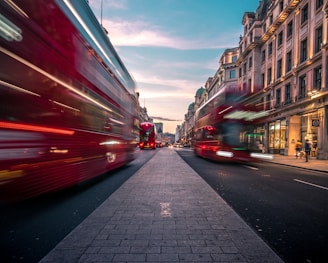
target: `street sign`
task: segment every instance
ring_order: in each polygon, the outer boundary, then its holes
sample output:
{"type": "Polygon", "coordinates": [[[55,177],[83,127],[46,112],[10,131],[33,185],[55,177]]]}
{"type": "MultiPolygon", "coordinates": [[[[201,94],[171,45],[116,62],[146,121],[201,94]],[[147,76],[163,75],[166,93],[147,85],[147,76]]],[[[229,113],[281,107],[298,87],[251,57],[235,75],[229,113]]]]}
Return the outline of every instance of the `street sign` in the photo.
{"type": "Polygon", "coordinates": [[[312,127],[319,127],[320,125],[320,120],[318,119],[312,119],[312,127]]]}

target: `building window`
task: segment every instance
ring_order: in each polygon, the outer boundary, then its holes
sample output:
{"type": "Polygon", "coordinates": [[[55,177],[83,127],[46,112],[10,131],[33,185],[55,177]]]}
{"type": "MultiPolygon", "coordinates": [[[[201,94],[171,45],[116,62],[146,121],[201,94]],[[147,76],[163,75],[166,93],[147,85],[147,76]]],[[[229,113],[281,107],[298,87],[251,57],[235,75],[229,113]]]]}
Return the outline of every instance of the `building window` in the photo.
{"type": "Polygon", "coordinates": [[[279,4],[279,12],[282,12],[283,10],[283,1],[280,1],[279,4]]]}
{"type": "Polygon", "coordinates": [[[281,104],[281,89],[280,88],[276,90],[276,105],[274,106],[279,107],[281,104]]]}
{"type": "Polygon", "coordinates": [[[243,65],[243,69],[244,75],[246,75],[247,69],[247,64],[246,61],[243,65]]]}
{"type": "Polygon", "coordinates": [[[261,59],[262,63],[264,63],[266,59],[266,54],[265,49],[263,50],[262,51],[261,59]]]}
{"type": "Polygon", "coordinates": [[[270,26],[273,22],[273,15],[270,15],[270,19],[269,17],[270,21],[269,19],[270,22],[270,26]]]}
{"type": "Polygon", "coordinates": [[[283,43],[283,31],[281,31],[278,35],[278,41],[277,39],[278,43],[278,47],[280,47],[283,43]]]}
{"type": "Polygon", "coordinates": [[[271,97],[269,93],[267,96],[266,94],[266,108],[267,110],[271,108],[271,97]]]}
{"type": "Polygon", "coordinates": [[[305,23],[306,22],[307,22],[309,17],[307,16],[309,15],[308,8],[308,4],[307,4],[302,8],[301,13],[301,24],[305,23]]]}
{"type": "Polygon", "coordinates": [[[236,62],[237,60],[237,56],[235,55],[233,56],[232,57],[232,63],[236,62]]]}
{"type": "Polygon", "coordinates": [[[277,78],[280,78],[282,75],[282,59],[280,59],[279,61],[278,59],[277,66],[277,78]]]}
{"type": "Polygon", "coordinates": [[[267,32],[266,31],[266,23],[264,23],[263,26],[263,33],[267,32]]]}
{"type": "Polygon", "coordinates": [[[301,51],[300,56],[300,62],[304,62],[307,58],[307,39],[306,39],[302,41],[301,44],[300,53],[301,51]]]}
{"type": "Polygon", "coordinates": [[[264,87],[265,81],[265,75],[263,72],[261,75],[261,81],[262,87],[264,87]]]}
{"type": "Polygon", "coordinates": [[[323,1],[325,0],[316,0],[316,10],[317,10],[323,6],[323,1]]]}
{"type": "Polygon", "coordinates": [[[321,49],[321,45],[323,37],[322,34],[323,33],[322,26],[321,26],[315,30],[315,53],[319,52],[321,49]]]}
{"type": "Polygon", "coordinates": [[[291,84],[289,83],[288,82],[285,86],[285,103],[286,105],[291,103],[291,84]]]}
{"type": "Polygon", "coordinates": [[[299,91],[298,98],[300,99],[305,98],[306,90],[306,75],[304,75],[300,77],[299,80],[299,91]]]}
{"type": "Polygon", "coordinates": [[[272,78],[271,73],[272,75],[272,69],[270,68],[268,69],[267,80],[267,85],[270,85],[271,83],[272,78]]]}
{"type": "Polygon", "coordinates": [[[239,77],[242,77],[242,70],[243,69],[239,68],[239,77]]]}
{"type": "Polygon", "coordinates": [[[235,79],[236,78],[236,74],[235,70],[231,70],[230,73],[230,79],[235,79]]]}
{"type": "Polygon", "coordinates": [[[272,43],[273,42],[269,43],[268,48],[268,54],[269,56],[272,55],[272,43]]]}
{"type": "Polygon", "coordinates": [[[288,23],[287,28],[287,38],[292,36],[293,34],[293,20],[292,20],[288,23]]]}
{"type": "Polygon", "coordinates": [[[249,59],[249,69],[251,69],[252,68],[253,60],[251,56],[249,59]]]}
{"type": "Polygon", "coordinates": [[[321,89],[321,85],[322,73],[322,67],[320,66],[314,69],[314,89],[319,90],[321,89]]]}
{"type": "Polygon", "coordinates": [[[287,53],[286,56],[286,72],[288,72],[292,70],[292,53],[291,51],[287,53]]]}

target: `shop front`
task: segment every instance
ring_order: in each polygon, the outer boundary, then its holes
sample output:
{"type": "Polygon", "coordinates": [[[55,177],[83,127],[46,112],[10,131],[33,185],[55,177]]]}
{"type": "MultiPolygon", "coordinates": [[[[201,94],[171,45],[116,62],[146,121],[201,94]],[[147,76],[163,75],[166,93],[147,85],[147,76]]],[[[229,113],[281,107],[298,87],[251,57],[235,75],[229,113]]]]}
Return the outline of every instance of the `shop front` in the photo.
{"type": "Polygon", "coordinates": [[[312,158],[323,159],[328,159],[328,146],[326,145],[328,141],[327,116],[327,106],[321,108],[300,114],[292,116],[288,119],[287,124],[288,135],[287,137],[289,142],[286,153],[289,155],[295,155],[295,148],[297,140],[300,140],[304,148],[305,141],[308,139],[312,146],[311,155],[312,158]]]}
{"type": "Polygon", "coordinates": [[[285,153],[286,144],[287,136],[287,124],[286,119],[280,119],[282,120],[278,120],[269,123],[269,129],[268,133],[269,137],[268,141],[269,145],[269,153],[274,154],[279,154],[284,155],[285,153]]]}
{"type": "Polygon", "coordinates": [[[304,144],[305,140],[309,140],[312,146],[311,155],[311,157],[315,157],[317,156],[318,142],[318,129],[320,126],[320,116],[318,115],[318,111],[315,112],[301,116],[301,136],[303,144],[304,144]]]}

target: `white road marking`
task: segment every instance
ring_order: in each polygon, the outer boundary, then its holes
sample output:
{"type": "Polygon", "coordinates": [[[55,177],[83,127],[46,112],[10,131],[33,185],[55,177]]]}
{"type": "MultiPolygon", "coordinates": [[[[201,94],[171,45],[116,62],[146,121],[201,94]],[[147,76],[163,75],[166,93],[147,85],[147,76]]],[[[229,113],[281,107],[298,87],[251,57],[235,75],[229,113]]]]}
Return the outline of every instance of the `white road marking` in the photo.
{"type": "Polygon", "coordinates": [[[326,187],[318,185],[304,181],[296,179],[294,179],[294,181],[305,184],[319,188],[323,189],[328,191],[328,187],[326,187]]]}
{"type": "Polygon", "coordinates": [[[256,167],[246,165],[243,165],[243,166],[252,170],[260,170],[256,167]]]}

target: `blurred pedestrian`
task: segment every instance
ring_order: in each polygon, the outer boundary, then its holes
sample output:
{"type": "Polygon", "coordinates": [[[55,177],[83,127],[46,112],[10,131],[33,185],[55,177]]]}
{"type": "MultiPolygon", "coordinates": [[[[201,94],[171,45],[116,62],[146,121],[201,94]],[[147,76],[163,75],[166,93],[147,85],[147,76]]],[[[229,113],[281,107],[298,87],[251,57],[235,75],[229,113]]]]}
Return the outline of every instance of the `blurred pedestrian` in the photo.
{"type": "Polygon", "coordinates": [[[297,140],[295,148],[296,150],[296,158],[298,158],[300,156],[301,157],[302,144],[300,140],[297,140]]]}
{"type": "Polygon", "coordinates": [[[304,147],[306,162],[310,161],[309,160],[311,149],[311,144],[309,140],[307,138],[304,145],[304,147]]]}

